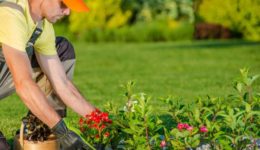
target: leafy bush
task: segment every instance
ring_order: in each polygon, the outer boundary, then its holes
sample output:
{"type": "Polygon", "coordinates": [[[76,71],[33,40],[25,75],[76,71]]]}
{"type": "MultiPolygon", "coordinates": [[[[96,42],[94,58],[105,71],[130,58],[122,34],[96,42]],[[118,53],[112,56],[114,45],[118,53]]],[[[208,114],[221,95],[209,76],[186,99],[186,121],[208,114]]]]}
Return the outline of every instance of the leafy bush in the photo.
{"type": "Polygon", "coordinates": [[[110,103],[107,104],[106,109],[113,121],[112,125],[114,136],[111,140],[110,146],[114,149],[194,149],[192,148],[201,149],[252,149],[257,148],[256,141],[260,134],[259,129],[260,111],[259,113],[260,103],[260,93],[253,92],[253,87],[252,85],[259,76],[249,76],[247,69],[241,69],[241,77],[237,78],[234,84],[235,93],[222,98],[212,97],[200,98],[193,102],[187,104],[175,97],[170,96],[166,98],[160,98],[168,107],[167,113],[172,117],[164,122],[162,117],[153,114],[149,102],[151,98],[144,93],[136,94],[133,91],[134,82],[130,82],[125,86],[126,92],[125,94],[127,101],[125,106],[121,108],[110,103]]]}
{"type": "Polygon", "coordinates": [[[191,39],[193,32],[194,13],[193,12],[191,0],[179,1],[159,0],[147,1],[109,0],[105,1],[99,0],[95,1],[88,1],[88,4],[91,9],[90,13],[85,13],[81,14],[72,12],[68,19],[63,21],[64,24],[68,23],[69,30],[64,30],[64,26],[62,24],[56,25],[56,29],[63,34],[66,33],[71,39],[81,39],[92,42],[117,41],[135,42],[158,41],[184,40],[191,39]],[[174,29],[172,25],[173,21],[176,26],[174,29]]]}
{"type": "Polygon", "coordinates": [[[235,31],[242,32],[245,39],[256,40],[260,40],[260,28],[259,24],[260,20],[260,14],[258,13],[260,4],[260,1],[256,0],[230,0],[226,1],[212,0],[203,0],[199,8],[199,10],[198,15],[203,18],[204,21],[211,23],[215,23],[223,25],[235,31]]]}
{"type": "Polygon", "coordinates": [[[121,0],[107,0],[105,1],[101,0],[98,0],[94,1],[88,1],[88,5],[91,9],[91,11],[87,13],[83,13],[81,14],[72,12],[72,13],[69,17],[69,23],[70,21],[69,27],[70,31],[75,34],[81,34],[88,29],[97,29],[95,28],[104,29],[109,29],[119,27],[124,25],[127,23],[128,19],[131,15],[131,11],[127,11],[123,12],[120,7],[121,3],[121,0]]]}
{"type": "Polygon", "coordinates": [[[84,38],[85,41],[96,42],[110,42],[114,41],[119,42],[141,42],[162,41],[171,41],[184,40],[188,40],[192,39],[194,28],[193,30],[193,25],[187,22],[179,23],[175,21],[174,21],[155,21],[147,23],[143,22],[137,23],[131,26],[125,26],[120,28],[110,29],[101,29],[97,28],[88,30],[89,31],[85,33],[84,38]],[[173,22],[177,25],[172,26],[173,22]]]}
{"type": "Polygon", "coordinates": [[[193,1],[191,0],[151,0],[147,1],[139,0],[122,0],[122,8],[124,11],[129,10],[131,11],[133,15],[132,15],[130,19],[130,23],[133,24],[139,22],[149,22],[160,19],[168,20],[180,20],[182,19],[189,22],[189,23],[193,23],[194,21],[193,1]]]}

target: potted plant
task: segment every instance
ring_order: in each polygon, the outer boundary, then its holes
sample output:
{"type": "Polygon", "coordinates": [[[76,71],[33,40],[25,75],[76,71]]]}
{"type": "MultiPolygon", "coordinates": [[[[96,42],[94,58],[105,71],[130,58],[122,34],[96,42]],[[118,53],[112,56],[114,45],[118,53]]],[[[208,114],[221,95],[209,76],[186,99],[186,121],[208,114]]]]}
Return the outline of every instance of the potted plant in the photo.
{"type": "Polygon", "coordinates": [[[41,150],[47,150],[45,149],[52,150],[58,150],[59,146],[56,138],[52,133],[51,129],[34,115],[30,113],[28,113],[28,115],[22,119],[22,124],[20,129],[20,133],[15,136],[14,145],[14,150],[24,150],[22,149],[31,150],[36,150],[34,149],[41,150]]]}

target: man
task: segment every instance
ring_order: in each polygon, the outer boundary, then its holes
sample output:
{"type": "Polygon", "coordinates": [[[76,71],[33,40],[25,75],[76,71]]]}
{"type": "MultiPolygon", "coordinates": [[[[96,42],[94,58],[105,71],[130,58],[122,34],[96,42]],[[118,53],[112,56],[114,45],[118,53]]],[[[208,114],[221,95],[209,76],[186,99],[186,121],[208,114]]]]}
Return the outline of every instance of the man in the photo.
{"type": "Polygon", "coordinates": [[[72,45],[64,38],[60,37],[56,38],[54,32],[52,24],[64,16],[70,14],[70,10],[74,10],[80,12],[87,12],[88,8],[82,0],[0,0],[0,99],[9,95],[15,90],[20,98],[30,111],[51,128],[58,138],[62,150],[69,150],[88,149],[88,147],[80,136],[66,125],[66,123],[62,118],[66,116],[66,106],[70,107],[77,113],[82,116],[89,114],[96,108],[85,100],[70,80],[73,73],[75,61],[75,54],[72,45]]]}

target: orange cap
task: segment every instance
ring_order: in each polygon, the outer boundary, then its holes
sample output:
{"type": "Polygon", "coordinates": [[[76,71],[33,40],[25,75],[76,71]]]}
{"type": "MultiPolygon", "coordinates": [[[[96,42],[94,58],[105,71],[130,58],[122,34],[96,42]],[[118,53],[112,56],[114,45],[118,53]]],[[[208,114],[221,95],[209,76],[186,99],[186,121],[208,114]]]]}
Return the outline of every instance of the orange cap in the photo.
{"type": "Polygon", "coordinates": [[[79,12],[88,12],[89,10],[89,9],[85,3],[84,0],[63,0],[64,4],[69,8],[74,11],[79,12]]]}

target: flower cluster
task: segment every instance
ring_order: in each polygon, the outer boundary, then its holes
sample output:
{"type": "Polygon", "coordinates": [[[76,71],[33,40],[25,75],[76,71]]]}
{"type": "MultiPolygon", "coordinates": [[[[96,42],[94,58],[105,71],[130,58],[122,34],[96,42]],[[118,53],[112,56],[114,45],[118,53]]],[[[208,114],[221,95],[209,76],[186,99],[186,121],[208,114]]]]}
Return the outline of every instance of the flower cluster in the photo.
{"type": "Polygon", "coordinates": [[[191,126],[186,123],[179,123],[177,126],[177,129],[178,127],[179,131],[183,131],[181,130],[185,129],[189,131],[192,131],[193,130],[193,126],[191,126]]]}
{"type": "MultiPolygon", "coordinates": [[[[179,131],[183,131],[181,130],[186,129],[188,131],[193,131],[194,127],[189,125],[190,124],[184,123],[178,123],[177,127],[179,131]]],[[[208,130],[206,126],[201,126],[199,130],[200,132],[204,133],[208,132],[208,130]]]]}
{"type": "Polygon", "coordinates": [[[92,142],[94,144],[106,144],[111,138],[110,127],[112,123],[112,121],[113,120],[109,119],[109,114],[105,112],[101,112],[100,110],[96,109],[96,110],[92,112],[92,113],[85,116],[85,118],[81,117],[79,121],[79,127],[81,131],[88,141],[92,142]]]}

